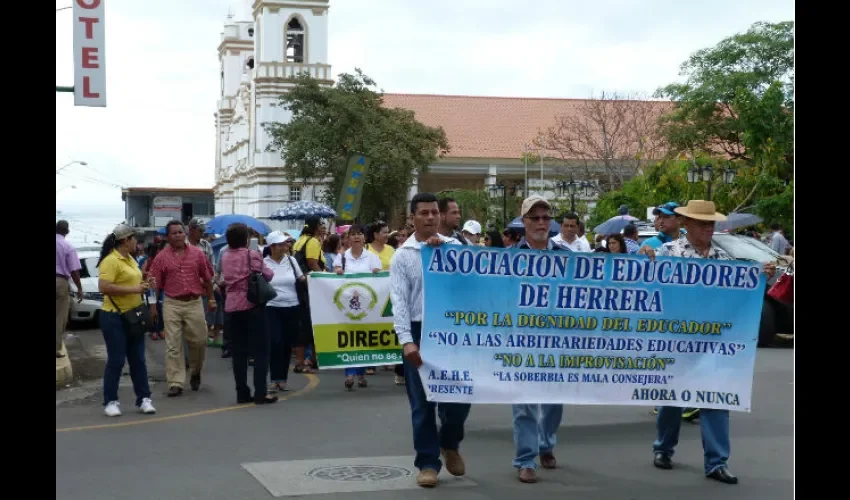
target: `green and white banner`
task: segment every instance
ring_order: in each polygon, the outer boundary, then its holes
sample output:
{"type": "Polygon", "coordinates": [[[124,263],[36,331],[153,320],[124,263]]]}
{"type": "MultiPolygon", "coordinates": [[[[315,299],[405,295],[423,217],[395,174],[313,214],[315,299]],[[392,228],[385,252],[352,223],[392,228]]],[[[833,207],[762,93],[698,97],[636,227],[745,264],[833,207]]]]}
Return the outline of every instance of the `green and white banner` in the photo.
{"type": "Polygon", "coordinates": [[[392,305],[390,299],[390,281],[389,272],[339,275],[332,273],[314,273],[309,275],[309,294],[316,353],[319,367],[323,369],[361,367],[398,364],[402,362],[402,351],[393,327],[392,305]]]}

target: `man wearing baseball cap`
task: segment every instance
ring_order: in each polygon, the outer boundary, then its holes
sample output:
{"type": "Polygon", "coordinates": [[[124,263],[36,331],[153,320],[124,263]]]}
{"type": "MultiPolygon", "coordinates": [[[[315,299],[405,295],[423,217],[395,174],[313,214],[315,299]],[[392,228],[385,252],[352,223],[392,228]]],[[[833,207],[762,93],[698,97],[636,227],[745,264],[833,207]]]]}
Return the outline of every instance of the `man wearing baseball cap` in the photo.
{"type": "Polygon", "coordinates": [[[664,244],[682,238],[685,232],[681,230],[681,220],[675,209],[680,208],[678,203],[670,201],[655,208],[652,213],[656,218],[656,223],[659,228],[659,233],[655,236],[646,240],[641,247],[639,253],[644,254],[650,249],[656,251],[664,244]]]}
{"type": "Polygon", "coordinates": [[[476,245],[480,242],[481,228],[481,224],[474,220],[468,220],[464,225],[461,232],[462,236],[472,245],[476,245]]]}
{"type": "MultiPolygon", "coordinates": [[[[204,237],[206,230],[205,224],[197,218],[193,218],[187,226],[187,243],[203,251],[211,267],[215,269],[215,263],[214,252],[210,243],[204,237]]],[[[202,303],[205,313],[208,330],[216,323],[216,315],[220,315],[224,312],[219,311],[217,306],[215,312],[208,311],[209,306],[209,298],[202,295],[202,303]]],[[[217,291],[217,286],[214,282],[214,296],[217,291]]],[[[183,351],[187,351],[185,342],[183,351]]],[[[218,307],[218,301],[216,303],[218,307]]]]}
{"type": "MultiPolygon", "coordinates": [[[[556,441],[556,434],[561,422],[563,410],[563,404],[513,404],[512,408],[515,451],[513,466],[519,470],[518,480],[524,483],[536,483],[536,467],[535,458],[539,455],[541,464],[544,468],[553,469],[557,466],[553,451],[556,441]]],[[[549,230],[552,219],[551,206],[543,196],[533,195],[523,201],[520,212],[525,230],[525,235],[515,247],[524,251],[569,251],[549,238],[549,230]]]]}

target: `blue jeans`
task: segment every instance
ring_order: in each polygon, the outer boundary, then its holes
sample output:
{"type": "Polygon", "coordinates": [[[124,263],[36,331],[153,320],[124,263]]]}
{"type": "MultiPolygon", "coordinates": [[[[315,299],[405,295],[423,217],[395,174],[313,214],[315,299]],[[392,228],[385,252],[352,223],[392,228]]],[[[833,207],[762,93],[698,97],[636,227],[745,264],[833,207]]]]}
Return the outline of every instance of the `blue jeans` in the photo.
{"type": "MultiPolygon", "coordinates": [[[[427,401],[426,396],[418,370],[404,360],[406,387],[411,413],[414,447],[416,454],[414,466],[419,469],[431,468],[439,472],[441,468],[440,449],[457,450],[464,436],[464,425],[471,408],[471,404],[457,403],[435,403],[427,401]],[[441,426],[438,431],[435,413],[439,414],[441,426]]],[[[419,346],[421,337],[421,322],[412,322],[411,331],[415,344],[419,346]]]]}
{"type": "Polygon", "coordinates": [[[515,457],[512,464],[516,468],[526,468],[537,469],[535,459],[539,454],[552,453],[557,440],[556,434],[562,420],[563,404],[513,404],[512,408],[513,422],[513,434],[515,446],[515,457]]]}
{"type": "Polygon", "coordinates": [[[360,367],[356,368],[345,368],[345,375],[346,377],[351,376],[364,376],[365,374],[365,367],[360,367]]]}
{"type": "Polygon", "coordinates": [[[131,379],[136,397],[136,406],[140,406],[143,399],[151,396],[146,365],[144,335],[132,338],[125,334],[123,322],[119,314],[114,312],[100,311],[99,315],[100,327],[102,331],[107,351],[107,361],[104,372],[104,406],[112,401],[118,401],[118,388],[126,357],[128,363],[131,379]]]}
{"type": "MultiPolygon", "coordinates": [[[[707,476],[719,467],[726,466],[730,453],[730,436],[729,411],[714,409],[701,409],[699,418],[704,456],[704,469],[707,476]]],[[[653,453],[662,453],[672,458],[679,438],[683,408],[666,406],[660,408],[657,417],[657,438],[653,445],[653,453]]]]}

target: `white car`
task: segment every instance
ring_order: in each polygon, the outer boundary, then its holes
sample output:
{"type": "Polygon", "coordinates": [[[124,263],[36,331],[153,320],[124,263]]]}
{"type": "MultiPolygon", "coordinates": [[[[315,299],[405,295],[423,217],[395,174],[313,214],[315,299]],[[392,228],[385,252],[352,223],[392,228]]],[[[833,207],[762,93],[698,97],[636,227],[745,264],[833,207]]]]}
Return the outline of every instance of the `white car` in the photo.
{"type": "Polygon", "coordinates": [[[80,272],[81,282],[83,289],[83,301],[78,303],[76,297],[77,289],[72,279],[70,283],[71,297],[71,304],[69,318],[72,321],[88,322],[93,321],[97,322],[98,311],[102,308],[104,297],[98,290],[98,280],[99,270],[96,265],[99,259],[99,252],[93,251],[78,251],[81,267],[80,272]]]}

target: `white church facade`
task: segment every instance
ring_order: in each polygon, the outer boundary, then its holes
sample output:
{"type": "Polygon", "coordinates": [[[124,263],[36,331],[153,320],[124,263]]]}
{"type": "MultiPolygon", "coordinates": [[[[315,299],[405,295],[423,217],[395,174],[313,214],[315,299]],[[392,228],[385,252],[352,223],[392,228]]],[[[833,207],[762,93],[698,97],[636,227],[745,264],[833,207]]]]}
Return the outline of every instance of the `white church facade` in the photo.
{"type": "MultiPolygon", "coordinates": [[[[288,122],[291,113],[278,105],[280,96],[294,85],[292,78],[305,71],[325,85],[332,85],[334,76],[328,56],[329,13],[331,9],[330,0],[243,0],[245,9],[238,21],[228,16],[218,49],[221,71],[221,94],[216,113],[215,215],[235,213],[264,218],[289,202],[321,199],[323,186],[290,184],[283,174],[280,153],[265,151],[271,139],[263,129],[263,122],[288,122]]],[[[564,182],[563,170],[549,164],[526,165],[521,158],[527,153],[538,153],[528,147],[542,130],[554,125],[556,116],[575,113],[579,99],[553,99],[386,93],[383,105],[413,110],[418,120],[430,126],[443,126],[452,150],[418,177],[409,192],[410,197],[420,190],[434,192],[446,190],[482,188],[500,184],[509,195],[536,192],[550,199],[563,198],[561,190],[555,188],[558,181],[564,182]]],[[[576,199],[590,202],[596,195],[590,190],[578,192],[576,199]]],[[[574,176],[577,183],[585,180],[574,176]]]]}
{"type": "Polygon", "coordinates": [[[215,211],[217,215],[235,213],[264,218],[290,200],[313,199],[317,197],[314,186],[290,186],[281,170],[282,162],[279,153],[265,151],[271,139],[261,124],[268,122],[287,122],[291,116],[290,111],[278,106],[279,97],[293,85],[292,77],[305,72],[325,83],[331,84],[332,72],[328,60],[328,0],[294,1],[274,1],[254,0],[250,7],[252,19],[236,21],[229,15],[218,49],[220,64],[221,92],[216,114],[215,211]]]}

